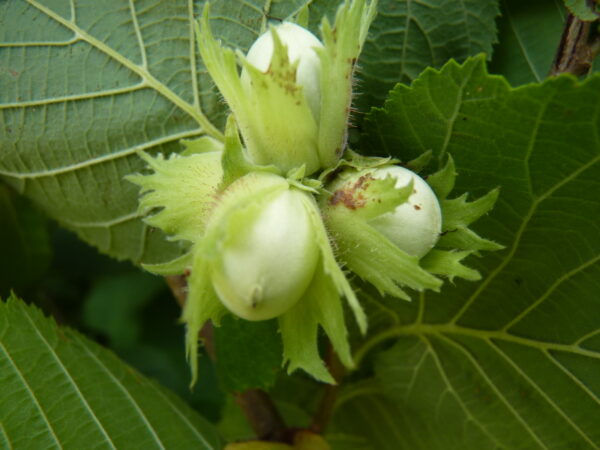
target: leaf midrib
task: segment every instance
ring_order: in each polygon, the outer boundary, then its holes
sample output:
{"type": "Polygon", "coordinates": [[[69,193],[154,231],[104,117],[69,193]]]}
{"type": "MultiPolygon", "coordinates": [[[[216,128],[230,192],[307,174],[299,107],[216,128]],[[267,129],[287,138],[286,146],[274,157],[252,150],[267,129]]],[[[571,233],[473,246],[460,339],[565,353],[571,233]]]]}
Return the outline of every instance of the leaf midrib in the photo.
{"type": "Polygon", "coordinates": [[[472,337],[487,341],[498,340],[522,345],[542,351],[546,352],[551,351],[571,353],[600,360],[600,352],[585,349],[576,344],[564,344],[555,342],[538,340],[509,333],[502,330],[490,330],[470,328],[451,323],[438,324],[424,323],[415,323],[410,325],[400,325],[389,328],[373,336],[364,343],[355,353],[355,362],[358,366],[359,362],[369,350],[376,346],[380,343],[389,339],[404,336],[411,336],[440,335],[445,334],[472,337]]]}

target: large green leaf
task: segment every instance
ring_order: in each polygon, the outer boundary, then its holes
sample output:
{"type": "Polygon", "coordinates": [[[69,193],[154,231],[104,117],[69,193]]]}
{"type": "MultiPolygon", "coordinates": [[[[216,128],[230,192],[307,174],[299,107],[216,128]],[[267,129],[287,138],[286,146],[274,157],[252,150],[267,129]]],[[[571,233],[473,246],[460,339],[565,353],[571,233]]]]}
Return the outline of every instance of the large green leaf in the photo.
{"type": "MultiPolygon", "coordinates": [[[[378,329],[358,351],[357,360],[384,341],[396,340],[395,346],[377,358],[376,373],[387,398],[408,414],[396,423],[402,435],[422,428],[417,436],[423,449],[541,448],[600,448],[600,377],[600,213],[600,75],[580,83],[568,75],[512,90],[503,78],[487,75],[483,58],[475,58],[461,66],[451,61],[439,72],[428,69],[410,88],[398,84],[384,110],[372,112],[367,140],[377,149],[408,160],[430,148],[438,158],[451,153],[459,173],[455,191],[478,195],[500,185],[501,194],[494,210],[475,225],[477,232],[507,246],[505,250],[468,260],[484,276],[480,283],[461,281],[445,285],[441,292],[421,294],[411,303],[385,301],[380,311],[389,311],[388,327],[382,326],[380,312],[378,329]]],[[[398,448],[415,448],[404,439],[398,448]]]]}
{"type": "Polygon", "coordinates": [[[282,345],[276,320],[254,322],[243,320],[229,315],[224,317],[220,326],[214,328],[214,333],[217,364],[217,372],[222,388],[229,392],[240,392],[252,388],[259,388],[266,389],[272,386],[281,370],[282,362],[282,345]]]}
{"type": "Polygon", "coordinates": [[[423,432],[417,418],[413,417],[407,422],[407,418],[411,413],[388,398],[383,392],[377,379],[366,379],[354,384],[344,386],[337,399],[334,420],[326,436],[333,450],[396,450],[404,448],[413,450],[430,449],[422,446],[418,435],[423,432]]]}
{"type": "MultiPolygon", "coordinates": [[[[135,153],[139,150],[170,153],[182,150],[178,140],[206,133],[219,138],[221,134],[210,122],[221,125],[226,108],[205,71],[198,56],[193,29],[194,18],[204,3],[188,0],[123,2],[116,0],[98,2],[45,0],[15,0],[0,4],[0,177],[38,204],[51,216],[105,253],[139,262],[153,263],[173,256],[180,250],[175,245],[166,243],[162,234],[145,226],[137,215],[137,188],[122,177],[143,168],[143,164],[135,153]]],[[[227,44],[247,48],[265,24],[271,2],[239,2],[215,1],[212,10],[215,34],[227,44]]],[[[277,5],[277,16],[297,10],[302,4],[277,5]]]]}
{"type": "Polygon", "coordinates": [[[398,82],[408,83],[417,77],[427,66],[440,67],[451,58],[463,60],[469,56],[484,52],[491,56],[492,45],[496,40],[496,30],[495,19],[499,12],[497,0],[432,0],[424,2],[389,0],[379,0],[378,5],[378,15],[372,25],[359,62],[360,67],[358,87],[361,93],[357,97],[357,103],[361,110],[365,110],[374,105],[381,105],[390,90],[398,82]]]}
{"type": "Polygon", "coordinates": [[[548,76],[560,39],[566,16],[564,6],[561,0],[501,0],[501,11],[502,15],[498,22],[499,36],[499,44],[495,47],[490,67],[491,72],[504,75],[513,86],[533,82],[540,82],[548,76]]]}
{"type": "Polygon", "coordinates": [[[0,302],[0,420],[0,447],[19,449],[61,448],[68,449],[99,448],[118,449],[139,448],[221,449],[221,440],[212,426],[174,395],[154,382],[148,380],[120,361],[114,355],[72,330],[58,327],[53,320],[47,318],[38,310],[13,297],[6,302],[0,302]]]}

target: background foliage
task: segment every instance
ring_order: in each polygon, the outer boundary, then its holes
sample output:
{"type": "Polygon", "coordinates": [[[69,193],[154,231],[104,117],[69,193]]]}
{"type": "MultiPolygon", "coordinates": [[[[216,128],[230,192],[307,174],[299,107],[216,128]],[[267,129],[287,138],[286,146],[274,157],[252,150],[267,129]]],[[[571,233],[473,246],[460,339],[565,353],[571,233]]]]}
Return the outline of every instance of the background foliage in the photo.
{"type": "MultiPolygon", "coordinates": [[[[600,374],[600,221],[600,77],[547,79],[568,11],[588,20],[596,15],[586,2],[549,0],[429,0],[425,2],[381,0],[360,64],[354,146],[357,151],[409,160],[430,149],[435,157],[428,173],[449,153],[455,159],[459,175],[455,192],[469,192],[473,199],[499,185],[501,194],[495,210],[475,225],[478,232],[507,246],[503,251],[468,261],[482,273],[483,281],[447,283],[441,293],[416,295],[412,304],[380,297],[362,286],[362,298],[370,313],[370,335],[353,343],[361,367],[342,383],[327,437],[334,449],[376,449],[599,448],[600,374]]],[[[202,357],[198,389],[190,393],[177,308],[163,280],[140,272],[134,264],[167,260],[181,251],[140,220],[137,213],[137,189],[122,177],[143,167],[135,152],[181,152],[180,141],[207,133],[219,140],[226,109],[197,56],[192,27],[203,1],[112,1],[13,0],[0,3],[0,296],[7,300],[11,290],[38,306],[27,306],[14,296],[0,306],[0,443],[7,448],[79,448],[92,440],[102,447],[220,448],[224,439],[250,438],[252,434],[228,393],[252,387],[268,388],[289,425],[307,427],[324,388],[299,374],[289,377],[281,375],[279,338],[271,322],[249,325],[231,318],[216,333],[218,368],[202,357]],[[128,261],[120,263],[101,255],[65,230],[107,255],[128,261]],[[108,351],[65,325],[76,328],[113,351],[108,351]]],[[[317,33],[320,15],[334,16],[337,0],[216,2],[211,9],[215,34],[226,44],[246,50],[269,20],[285,19],[309,4],[311,29],[317,33]]]]}

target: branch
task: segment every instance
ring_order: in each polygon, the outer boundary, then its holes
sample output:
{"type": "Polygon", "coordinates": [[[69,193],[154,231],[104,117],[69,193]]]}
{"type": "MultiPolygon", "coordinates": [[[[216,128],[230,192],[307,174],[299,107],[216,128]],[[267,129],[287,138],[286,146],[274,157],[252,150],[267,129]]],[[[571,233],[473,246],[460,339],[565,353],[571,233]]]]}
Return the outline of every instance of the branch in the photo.
{"type": "Polygon", "coordinates": [[[339,388],[339,383],[343,377],[345,371],[344,367],[335,352],[331,343],[328,344],[327,365],[332,376],[336,382],[336,384],[328,385],[326,386],[318,408],[314,416],[309,429],[315,433],[323,434],[332,417],[336,399],[339,388]]]}
{"type": "Polygon", "coordinates": [[[259,440],[277,442],[288,442],[289,438],[285,424],[275,405],[269,396],[265,391],[258,389],[250,389],[240,393],[233,394],[238,405],[239,405],[254,431],[259,440]]]}
{"type": "Polygon", "coordinates": [[[564,73],[570,73],[577,76],[586,75],[590,71],[593,60],[598,53],[600,46],[600,40],[592,25],[599,23],[596,21],[590,22],[581,20],[573,14],[569,14],[563,32],[550,73],[551,77],[564,73]]]}
{"type": "Polygon", "coordinates": [[[186,301],[187,295],[187,281],[185,275],[172,275],[170,276],[166,276],[165,279],[168,285],[172,292],[174,297],[182,309],[186,301]]]}

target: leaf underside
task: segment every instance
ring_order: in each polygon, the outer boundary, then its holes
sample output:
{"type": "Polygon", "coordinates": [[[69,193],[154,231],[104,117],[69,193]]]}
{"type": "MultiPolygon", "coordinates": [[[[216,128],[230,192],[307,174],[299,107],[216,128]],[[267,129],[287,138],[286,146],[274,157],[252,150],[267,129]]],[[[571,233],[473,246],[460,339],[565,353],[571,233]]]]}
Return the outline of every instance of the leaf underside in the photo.
{"type": "MultiPolygon", "coordinates": [[[[4,23],[0,32],[0,178],[32,200],[49,215],[103,252],[115,257],[150,264],[171,260],[180,253],[179,245],[166,241],[163,233],[143,223],[137,211],[138,189],[123,178],[142,169],[145,165],[135,152],[142,150],[150,154],[182,152],[181,139],[189,139],[205,133],[222,140],[221,132],[216,128],[224,125],[226,107],[209,78],[198,55],[193,26],[204,2],[176,0],[154,4],[142,1],[123,6],[120,0],[108,0],[88,8],[78,1],[62,2],[17,0],[0,4],[0,16],[4,23]]],[[[265,25],[262,2],[252,1],[242,3],[217,1],[212,4],[213,32],[227,45],[246,50],[265,25]]],[[[306,3],[283,2],[273,6],[273,13],[284,17],[297,11],[306,3]]]]}
{"type": "MultiPolygon", "coordinates": [[[[103,252],[118,258],[151,264],[167,261],[180,254],[180,247],[165,240],[164,234],[142,222],[137,211],[137,189],[122,178],[141,169],[144,165],[135,153],[141,149],[150,154],[181,152],[180,139],[189,139],[206,132],[218,139],[228,111],[206,71],[196,49],[193,23],[205,2],[174,0],[150,7],[141,1],[123,8],[122,1],[110,0],[86,9],[78,1],[59,3],[37,0],[17,0],[0,4],[0,17],[11,17],[0,31],[0,130],[0,178],[30,198],[49,215],[103,252]]],[[[436,14],[428,14],[428,7],[414,4],[410,10],[392,0],[379,1],[379,13],[359,63],[363,69],[363,94],[359,100],[369,106],[374,99],[380,100],[399,77],[408,82],[428,65],[440,66],[448,57],[462,58],[483,51],[490,52],[495,33],[494,18],[498,13],[495,1],[466,1],[463,8],[447,7],[444,0],[436,0],[432,5],[436,14]],[[392,23],[403,25],[390,34],[381,32],[392,23]],[[449,44],[448,33],[458,36],[449,44]]],[[[327,13],[331,21],[339,3],[330,0],[270,2],[250,1],[241,3],[216,0],[211,4],[211,24],[214,33],[225,45],[245,51],[266,27],[267,19],[288,19],[310,3],[311,30],[317,33],[321,15],[327,13]]]]}

